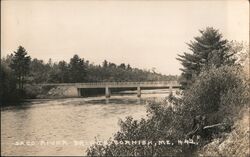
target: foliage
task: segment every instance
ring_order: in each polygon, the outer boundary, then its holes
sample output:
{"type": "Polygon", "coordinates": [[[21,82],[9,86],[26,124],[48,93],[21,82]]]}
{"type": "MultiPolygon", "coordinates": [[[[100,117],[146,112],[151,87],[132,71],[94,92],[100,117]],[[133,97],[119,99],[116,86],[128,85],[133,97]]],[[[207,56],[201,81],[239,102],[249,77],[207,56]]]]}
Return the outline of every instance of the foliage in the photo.
{"type": "Polygon", "coordinates": [[[114,81],[118,82],[125,81],[160,81],[177,80],[177,76],[168,75],[168,76],[153,72],[136,68],[133,68],[128,64],[121,63],[120,65],[116,65],[115,63],[109,62],[105,60],[102,66],[98,65],[90,64],[88,60],[84,60],[84,58],[80,58],[78,55],[74,55],[70,60],[70,62],[68,63],[64,61],[59,61],[58,63],[50,61],[50,63],[45,64],[42,60],[34,59],[31,61],[30,68],[29,83],[62,83],[85,82],[110,82],[114,81]]]}
{"type": "Polygon", "coordinates": [[[240,66],[224,66],[218,68],[212,67],[201,72],[194,84],[188,89],[184,91],[182,97],[178,98],[170,94],[166,101],[160,103],[154,102],[149,104],[147,119],[135,120],[131,117],[129,117],[124,121],[120,121],[120,131],[117,132],[114,137],[114,141],[127,141],[141,140],[153,141],[166,140],[175,141],[186,138],[187,134],[192,131],[193,119],[198,115],[205,115],[207,119],[206,125],[210,125],[218,123],[225,123],[225,126],[206,131],[206,135],[208,137],[203,136],[199,143],[198,147],[193,147],[182,145],[175,145],[171,146],[161,145],[152,146],[144,145],[119,145],[112,141],[107,145],[94,145],[87,150],[87,155],[92,156],[143,156],[188,155],[194,155],[197,149],[199,149],[211,140],[225,131],[230,131],[235,114],[249,102],[249,88],[247,83],[240,73],[242,72],[240,66]]]}
{"type": "Polygon", "coordinates": [[[207,68],[211,66],[219,67],[225,65],[232,65],[234,64],[236,60],[234,56],[238,52],[233,51],[229,51],[228,41],[223,39],[223,35],[219,33],[219,31],[211,27],[208,27],[204,30],[200,30],[201,36],[196,37],[194,38],[195,40],[187,44],[192,53],[186,53],[185,51],[183,55],[177,55],[180,56],[176,59],[180,61],[184,68],[180,69],[182,72],[181,79],[181,83],[184,88],[188,88],[194,81],[196,76],[198,76],[202,70],[202,69],[207,68]]]}
{"type": "Polygon", "coordinates": [[[3,104],[8,101],[17,101],[21,99],[21,98],[25,96],[24,85],[25,80],[27,80],[27,75],[29,74],[29,70],[30,58],[27,54],[26,50],[21,46],[19,46],[17,51],[13,54],[9,55],[5,58],[1,59],[1,63],[0,76],[1,80],[0,89],[1,89],[0,94],[0,100],[1,104],[3,104]]]}
{"type": "Polygon", "coordinates": [[[178,111],[174,111],[173,108],[169,107],[169,103],[166,101],[165,103],[161,103],[153,102],[149,104],[148,113],[148,119],[135,120],[131,117],[127,117],[124,121],[120,121],[120,131],[117,132],[114,137],[114,140],[110,140],[108,145],[102,145],[96,144],[89,148],[87,152],[87,156],[160,156],[164,154],[173,155],[180,154],[185,151],[184,147],[176,144],[176,139],[184,139],[184,128],[182,122],[178,120],[180,119],[181,115],[178,114],[178,111]],[[120,141],[124,142],[129,141],[151,141],[155,144],[150,144],[140,145],[141,144],[130,145],[118,144],[113,141],[120,141]],[[174,141],[175,145],[170,146],[157,144],[158,141],[165,141],[167,140],[174,141]]]}
{"type": "Polygon", "coordinates": [[[150,156],[181,155],[195,155],[196,150],[199,149],[217,136],[221,136],[221,132],[230,131],[233,125],[235,114],[249,102],[249,87],[248,83],[242,74],[242,68],[238,54],[242,51],[241,45],[223,39],[218,30],[209,27],[199,32],[203,35],[194,38],[195,40],[188,45],[193,54],[185,53],[178,58],[181,62],[183,66],[182,73],[181,82],[185,90],[182,93],[182,97],[178,98],[170,94],[166,101],[160,103],[154,102],[149,105],[147,119],[135,120],[130,116],[124,121],[120,121],[120,130],[114,135],[114,140],[110,140],[108,145],[100,145],[96,144],[90,147],[87,151],[87,155],[92,156],[150,156]],[[139,140],[147,140],[151,141],[168,140],[177,141],[175,140],[186,138],[193,129],[195,123],[194,119],[198,116],[205,116],[205,125],[211,125],[223,122],[223,126],[221,126],[206,130],[202,126],[202,132],[198,147],[188,147],[177,145],[170,147],[155,145],[123,145],[117,144],[113,141],[139,140]]]}
{"type": "Polygon", "coordinates": [[[69,63],[65,61],[54,62],[50,58],[47,64],[42,60],[35,58],[31,60],[30,56],[28,56],[27,51],[21,46],[19,46],[16,52],[1,59],[1,99],[5,98],[5,101],[16,100],[19,98],[35,98],[36,96],[41,94],[45,90],[33,86],[33,84],[46,83],[62,83],[85,82],[96,82],[129,81],[149,81],[176,80],[177,76],[168,75],[168,76],[153,72],[150,71],[133,68],[128,64],[122,63],[119,65],[105,60],[102,65],[95,65],[87,60],[76,55],[71,58],[69,63]]]}
{"type": "Polygon", "coordinates": [[[84,61],[84,59],[79,58],[79,56],[78,55],[74,55],[73,58],[70,59],[69,68],[69,74],[71,77],[70,83],[71,82],[85,82],[86,68],[84,61]]]}
{"type": "Polygon", "coordinates": [[[29,68],[30,60],[31,60],[30,56],[27,56],[27,53],[23,46],[19,46],[16,52],[14,52],[14,57],[13,55],[12,61],[10,65],[11,69],[14,71],[14,75],[15,75],[18,81],[18,87],[19,89],[23,89],[23,85],[25,80],[25,75],[26,77],[29,72],[29,68]]]}
{"type": "Polygon", "coordinates": [[[211,69],[203,71],[201,73],[197,78],[195,82],[190,89],[184,92],[183,100],[186,104],[184,109],[192,113],[192,116],[199,115],[208,115],[213,114],[214,118],[209,121],[209,123],[217,123],[221,121],[226,117],[226,113],[230,115],[235,111],[237,112],[236,107],[240,108],[249,101],[249,94],[248,85],[245,78],[241,75],[242,72],[241,67],[236,66],[224,66],[219,68],[211,67],[211,69]]]}
{"type": "Polygon", "coordinates": [[[18,100],[19,98],[18,91],[16,85],[16,80],[11,69],[8,67],[4,61],[1,62],[0,76],[1,80],[0,81],[0,102],[1,104],[9,100],[18,100]]]}
{"type": "Polygon", "coordinates": [[[225,134],[227,133],[224,134],[219,138],[214,139],[212,142],[204,146],[198,153],[202,155],[200,156],[237,156],[246,157],[250,155],[250,149],[249,147],[250,143],[249,138],[250,140],[249,127],[249,108],[242,108],[242,110],[238,115],[239,118],[236,119],[233,127],[235,128],[232,132],[225,134]]]}
{"type": "Polygon", "coordinates": [[[241,74],[245,74],[248,78],[249,80],[249,69],[250,71],[249,66],[249,44],[245,42],[242,42],[232,41],[228,43],[229,51],[230,51],[235,54],[236,64],[242,66],[243,68],[243,73],[241,74]]]}
{"type": "Polygon", "coordinates": [[[49,78],[49,74],[50,68],[49,64],[44,64],[44,62],[45,61],[41,60],[34,58],[35,59],[31,60],[30,67],[30,71],[28,79],[29,84],[30,83],[40,83],[47,82],[48,78],[49,78]]]}

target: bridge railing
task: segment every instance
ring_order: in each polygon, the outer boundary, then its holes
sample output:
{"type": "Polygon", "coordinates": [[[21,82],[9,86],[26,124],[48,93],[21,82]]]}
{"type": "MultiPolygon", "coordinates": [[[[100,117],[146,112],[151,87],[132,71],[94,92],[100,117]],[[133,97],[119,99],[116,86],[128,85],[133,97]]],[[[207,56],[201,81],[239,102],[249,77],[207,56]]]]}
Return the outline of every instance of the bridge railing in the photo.
{"type": "Polygon", "coordinates": [[[56,85],[65,86],[78,86],[80,85],[85,86],[83,85],[90,86],[100,86],[117,85],[148,85],[159,84],[170,85],[168,84],[174,85],[178,85],[178,82],[176,81],[146,81],[144,82],[98,82],[82,83],[50,83],[38,84],[36,85],[45,86],[58,86],[56,85]]]}

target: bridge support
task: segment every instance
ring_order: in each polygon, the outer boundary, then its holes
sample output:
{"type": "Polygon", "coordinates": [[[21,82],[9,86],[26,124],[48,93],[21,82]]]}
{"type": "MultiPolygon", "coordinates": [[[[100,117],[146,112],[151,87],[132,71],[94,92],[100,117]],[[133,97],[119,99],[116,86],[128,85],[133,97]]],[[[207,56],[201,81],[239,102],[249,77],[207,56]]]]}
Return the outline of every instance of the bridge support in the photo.
{"type": "Polygon", "coordinates": [[[137,97],[141,97],[141,90],[139,85],[137,88],[137,97]]]}
{"type": "Polygon", "coordinates": [[[80,97],[81,95],[81,89],[79,88],[77,88],[77,96],[80,97]]]}
{"type": "Polygon", "coordinates": [[[110,98],[111,93],[109,88],[108,87],[107,85],[105,88],[105,94],[106,98],[110,98]]]}
{"type": "Polygon", "coordinates": [[[171,94],[172,92],[172,86],[169,86],[169,90],[171,94]]]}

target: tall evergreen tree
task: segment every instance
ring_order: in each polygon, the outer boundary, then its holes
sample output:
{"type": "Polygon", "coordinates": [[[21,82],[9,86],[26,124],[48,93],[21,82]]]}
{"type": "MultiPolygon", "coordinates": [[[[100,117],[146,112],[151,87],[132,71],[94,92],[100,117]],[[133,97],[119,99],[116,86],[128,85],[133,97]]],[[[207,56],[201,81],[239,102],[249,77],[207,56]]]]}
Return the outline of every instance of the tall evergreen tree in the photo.
{"type": "Polygon", "coordinates": [[[78,55],[74,55],[73,58],[70,59],[69,68],[69,73],[71,78],[70,81],[73,82],[84,82],[86,78],[86,69],[85,64],[83,59],[79,58],[79,56],[78,55]]]}
{"type": "Polygon", "coordinates": [[[13,70],[16,77],[18,81],[18,87],[19,89],[23,89],[23,85],[25,80],[25,75],[26,77],[29,72],[29,65],[31,60],[30,56],[27,55],[27,52],[24,47],[20,46],[19,46],[16,52],[14,52],[14,57],[13,55],[12,61],[10,65],[11,69],[13,70]]]}
{"type": "Polygon", "coordinates": [[[60,71],[59,76],[60,74],[60,82],[64,83],[62,82],[68,82],[69,78],[68,71],[68,66],[66,62],[65,61],[61,61],[58,63],[58,67],[60,71]]]}
{"type": "Polygon", "coordinates": [[[223,35],[219,33],[219,31],[211,27],[208,27],[204,30],[200,30],[201,36],[195,37],[194,36],[194,40],[187,44],[189,48],[191,51],[191,53],[186,53],[185,51],[183,55],[177,55],[180,56],[176,59],[182,63],[183,68],[179,69],[182,71],[181,78],[181,83],[183,87],[183,88],[187,88],[194,82],[194,78],[199,75],[202,69],[208,68],[212,66],[217,67],[219,67],[223,65],[230,65],[234,64],[235,60],[233,56],[235,52],[229,51],[229,50],[227,45],[228,41],[223,39],[223,35]]]}

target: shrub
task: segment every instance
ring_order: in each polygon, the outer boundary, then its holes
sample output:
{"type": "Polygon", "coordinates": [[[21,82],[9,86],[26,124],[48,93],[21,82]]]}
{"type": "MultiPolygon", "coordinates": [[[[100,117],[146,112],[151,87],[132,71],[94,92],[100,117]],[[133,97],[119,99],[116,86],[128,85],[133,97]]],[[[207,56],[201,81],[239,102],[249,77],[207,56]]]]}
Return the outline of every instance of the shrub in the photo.
{"type": "Polygon", "coordinates": [[[184,92],[183,100],[185,103],[184,109],[188,112],[192,113],[192,117],[199,115],[206,115],[208,118],[208,124],[213,124],[221,122],[226,118],[231,118],[233,114],[237,113],[238,109],[243,107],[249,100],[249,87],[243,76],[241,75],[242,71],[241,71],[240,67],[224,66],[217,68],[213,67],[208,70],[204,70],[199,76],[196,81],[190,89],[184,92]]]}
{"type": "Polygon", "coordinates": [[[160,141],[165,141],[167,140],[175,142],[175,145],[171,146],[163,145],[121,145],[114,142],[110,141],[109,145],[100,145],[96,144],[89,148],[86,155],[91,156],[151,156],[160,156],[166,154],[171,155],[181,154],[185,151],[185,147],[176,144],[177,139],[185,139],[185,130],[184,123],[179,119],[183,119],[182,115],[178,113],[179,111],[171,107],[169,101],[166,101],[161,103],[157,102],[150,102],[148,105],[148,119],[135,120],[131,117],[127,117],[124,121],[120,121],[120,131],[117,132],[114,137],[114,141],[151,141],[156,143],[160,141]]]}
{"type": "Polygon", "coordinates": [[[224,66],[224,67],[205,69],[200,74],[195,82],[188,90],[184,91],[182,97],[178,98],[171,95],[163,102],[152,102],[148,104],[147,119],[135,120],[131,117],[127,117],[125,121],[120,121],[120,130],[115,134],[114,139],[110,141],[108,145],[94,145],[87,150],[87,155],[92,156],[154,156],[177,155],[195,155],[197,148],[200,148],[206,144],[211,140],[213,134],[219,135],[221,130],[228,131],[233,124],[232,118],[237,112],[241,108],[249,101],[248,85],[241,74],[241,70],[240,67],[234,67],[224,66]],[[198,115],[205,115],[208,117],[206,125],[227,122],[228,126],[221,129],[219,127],[205,135],[210,137],[208,138],[202,138],[198,147],[193,147],[176,144],[172,146],[160,145],[119,145],[115,144],[114,140],[120,141],[142,140],[153,141],[165,140],[176,141],[181,139],[185,139],[187,134],[192,130],[193,120],[198,115]]]}

